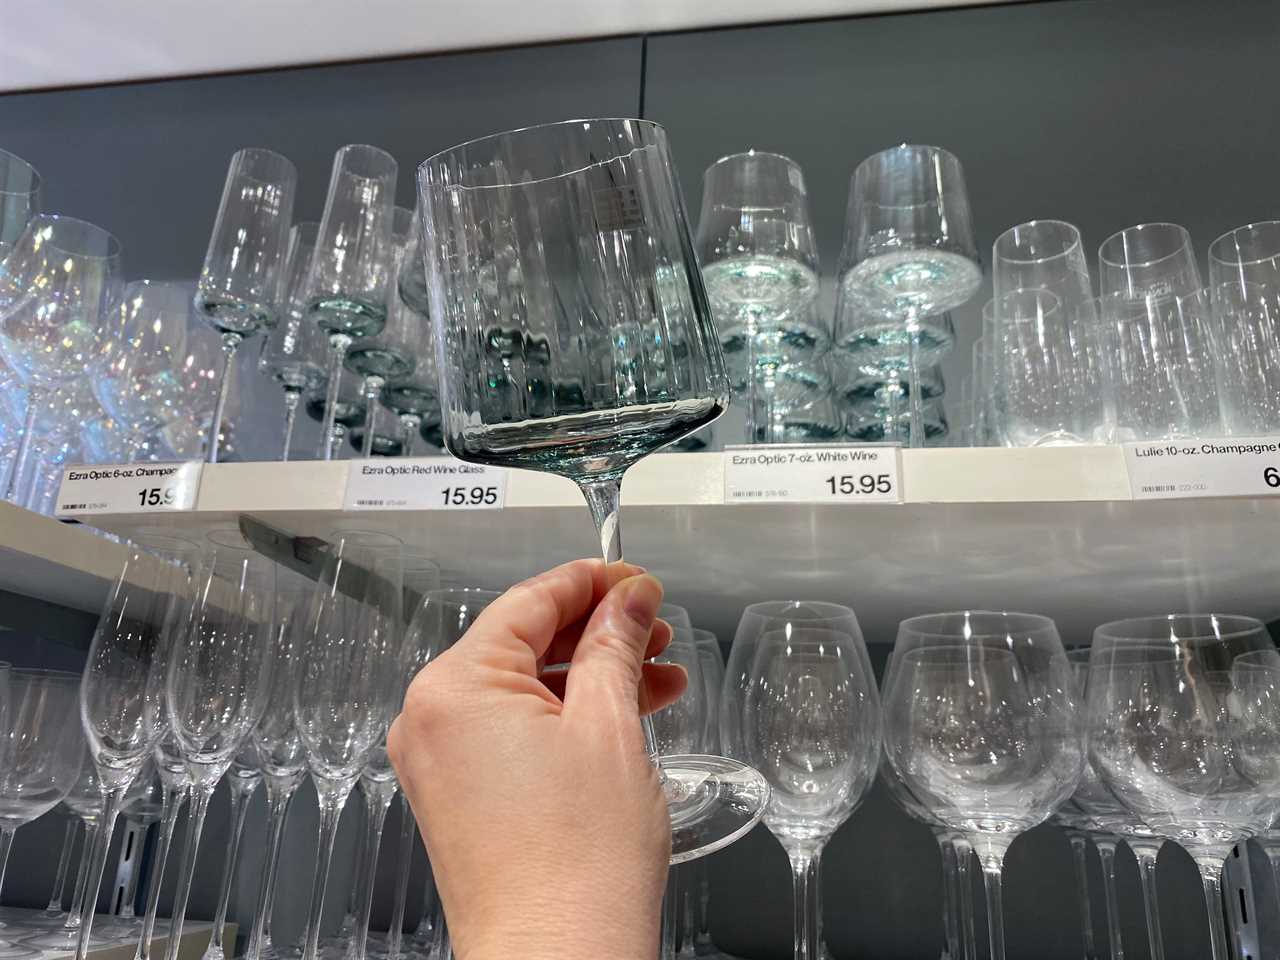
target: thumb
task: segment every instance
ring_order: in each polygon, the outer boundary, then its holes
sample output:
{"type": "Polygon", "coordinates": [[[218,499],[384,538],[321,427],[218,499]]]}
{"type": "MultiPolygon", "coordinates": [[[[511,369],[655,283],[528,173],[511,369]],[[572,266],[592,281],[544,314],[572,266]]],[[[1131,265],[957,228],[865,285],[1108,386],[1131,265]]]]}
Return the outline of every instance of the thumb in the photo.
{"type": "Polygon", "coordinates": [[[646,574],[624,578],[610,589],[597,606],[583,631],[574,653],[566,679],[564,704],[566,712],[581,711],[638,717],[637,701],[642,675],[643,660],[663,596],[662,584],[655,578],[646,574]]]}

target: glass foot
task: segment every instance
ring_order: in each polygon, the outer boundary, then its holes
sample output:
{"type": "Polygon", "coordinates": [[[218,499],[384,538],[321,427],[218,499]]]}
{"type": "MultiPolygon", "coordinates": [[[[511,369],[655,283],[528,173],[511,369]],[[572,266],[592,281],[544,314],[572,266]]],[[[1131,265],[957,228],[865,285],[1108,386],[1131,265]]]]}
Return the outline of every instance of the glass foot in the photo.
{"type": "MultiPolygon", "coordinates": [[[[72,931],[62,929],[24,938],[21,943],[44,950],[75,953],[77,949],[79,936],[78,930],[72,931]]],[[[108,938],[102,937],[94,925],[95,929],[90,932],[90,942],[95,945],[108,942],[108,938]]]]}
{"type": "Polygon", "coordinates": [[[49,928],[60,928],[64,926],[68,915],[65,911],[55,912],[45,911],[38,915],[27,918],[24,922],[26,926],[30,927],[49,928]]]}
{"type": "Polygon", "coordinates": [[[670,863],[678,864],[704,856],[723,848],[741,837],[756,825],[764,814],[770,793],[767,781],[751,767],[732,759],[706,755],[671,755],[661,757],[659,761],[672,829],[672,850],[670,863]]]}

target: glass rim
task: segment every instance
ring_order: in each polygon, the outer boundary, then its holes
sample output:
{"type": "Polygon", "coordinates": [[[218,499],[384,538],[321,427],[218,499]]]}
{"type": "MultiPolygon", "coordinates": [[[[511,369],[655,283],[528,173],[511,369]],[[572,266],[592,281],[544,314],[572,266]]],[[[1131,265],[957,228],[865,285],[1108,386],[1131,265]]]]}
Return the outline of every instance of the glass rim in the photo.
{"type": "Polygon", "coordinates": [[[1151,266],[1181,255],[1188,251],[1194,260],[1194,249],[1189,231],[1179,224],[1167,221],[1154,222],[1132,225],[1115,232],[1101,242],[1098,253],[1099,261],[1121,269],[1151,266]],[[1136,261],[1121,261],[1113,259],[1104,253],[1109,245],[1123,237],[1144,231],[1157,229],[1175,231],[1183,242],[1178,248],[1160,256],[1148,260],[1136,261]]]}
{"type": "MultiPolygon", "coordinates": [[[[285,155],[275,150],[265,147],[243,147],[233,152],[228,168],[234,167],[240,158],[267,160],[282,167],[292,178],[296,184],[297,174],[296,165],[285,155]]],[[[251,179],[261,179],[246,175],[251,179]]]]}
{"type": "Polygon", "coordinates": [[[1094,632],[1095,641],[1100,637],[1113,643],[1137,646],[1165,639],[1174,642],[1206,640],[1226,640],[1258,633],[1269,634],[1264,623],[1256,618],[1244,614],[1188,613],[1175,613],[1141,616],[1112,621],[1099,625],[1094,632]],[[1172,628],[1181,625],[1207,624],[1215,621],[1233,625],[1232,629],[1211,631],[1189,635],[1169,635],[1165,637],[1151,636],[1149,631],[1160,625],[1168,625],[1172,628]],[[1149,633],[1132,633],[1141,627],[1147,628],[1149,633]]]}
{"type": "MultiPolygon", "coordinates": [[[[1040,287],[1012,289],[999,297],[992,297],[984,303],[982,310],[984,325],[989,321],[994,322],[995,318],[995,307],[998,301],[1007,301],[1013,298],[1030,294],[1038,301],[1048,298],[1049,302],[1047,306],[1057,308],[1056,313],[1066,317],[1065,306],[1061,297],[1048,288],[1040,287]]],[[[1042,319],[1053,314],[1045,313],[1038,317],[1025,317],[1011,318],[1016,322],[1020,320],[1042,319]]]]}
{"type": "Polygon", "coordinates": [[[898,624],[898,637],[903,636],[904,632],[913,637],[936,638],[961,641],[1006,636],[1011,632],[1024,633],[1038,633],[1051,632],[1057,634],[1056,622],[1050,617],[1040,614],[1009,611],[974,609],[925,614],[905,619],[898,624]],[[931,621],[939,623],[950,617],[962,618],[971,628],[966,633],[952,632],[940,632],[942,628],[926,629],[926,625],[931,621]],[[974,618],[992,618],[992,622],[1002,622],[1008,625],[1002,630],[988,632],[972,628],[974,618]]]}
{"type": "Polygon", "coordinates": [[[254,552],[254,548],[238,527],[219,527],[205,532],[205,539],[207,543],[221,549],[229,549],[250,552],[254,552]]]}
{"type": "Polygon", "coordinates": [[[202,549],[200,544],[174,533],[164,532],[134,532],[130,537],[128,546],[133,553],[142,552],[165,559],[176,559],[188,554],[197,553],[202,549]]]}
{"type": "Polygon", "coordinates": [[[781,160],[787,165],[796,169],[801,169],[799,163],[787,155],[775,151],[750,149],[721,156],[706,167],[703,172],[704,179],[714,169],[720,165],[729,161],[752,157],[767,158],[781,160]]]}
{"type": "Polygon", "coordinates": [[[7,189],[0,186],[0,195],[13,196],[30,196],[39,192],[43,184],[43,178],[35,166],[24,158],[10,151],[0,148],[0,158],[16,161],[24,166],[33,178],[31,187],[27,190],[7,189]]]}
{"type": "Polygon", "coordinates": [[[18,675],[33,677],[39,677],[58,682],[79,682],[83,674],[71,671],[39,667],[16,667],[11,664],[6,664],[11,676],[18,675]]]}
{"type": "MultiPolygon", "coordinates": [[[[928,152],[942,157],[960,169],[963,169],[958,156],[946,148],[935,145],[902,142],[879,150],[863,158],[855,167],[853,177],[856,178],[859,172],[873,162],[889,154],[901,152],[923,153],[928,152]]],[[[918,206],[921,204],[903,205],[906,206],[918,206]]]]}
{"type": "MultiPolygon", "coordinates": [[[[976,662],[973,653],[980,650],[979,660],[1006,660],[1017,664],[1017,659],[1013,651],[1003,646],[943,644],[927,644],[907,650],[902,653],[903,664],[915,660],[919,666],[940,669],[947,669],[976,662]],[[939,662],[920,662],[937,657],[939,662]]],[[[894,669],[902,669],[900,664],[894,669]]]]}
{"type": "Polygon", "coordinates": [[[1243,231],[1253,230],[1260,227],[1274,227],[1280,234],[1280,220],[1264,220],[1247,223],[1227,231],[1216,238],[1208,245],[1207,252],[1208,257],[1217,262],[1229,266],[1244,266],[1253,265],[1280,258],[1280,247],[1274,255],[1248,259],[1224,259],[1215,252],[1219,246],[1243,231]]]}
{"type": "Polygon", "coordinates": [[[749,614],[755,617],[774,620],[794,619],[785,615],[787,609],[793,610],[803,607],[826,609],[831,615],[811,618],[803,618],[801,622],[813,624],[851,619],[857,624],[856,613],[850,607],[828,601],[786,600],[756,602],[744,608],[740,620],[745,620],[749,614]]]}
{"type": "Polygon", "coordinates": [[[443,586],[423,592],[420,607],[433,603],[440,604],[445,604],[472,597],[478,598],[485,597],[491,602],[502,596],[504,592],[486,588],[476,587],[443,586]]]}
{"type": "Polygon", "coordinates": [[[1006,237],[1023,228],[1042,225],[1051,225],[1067,228],[1074,236],[1072,243],[1065,249],[1057,253],[1042,257],[1021,258],[1000,254],[999,259],[1010,264],[1024,264],[1043,263],[1069,255],[1077,248],[1083,249],[1083,237],[1079,228],[1067,221],[1050,218],[1039,219],[1037,218],[1017,224],[1007,229],[998,236],[993,243],[993,260],[996,256],[996,249],[1006,237]]]}
{"type": "MultiPolygon", "coordinates": [[[[432,154],[418,164],[417,169],[419,184],[424,172],[448,155],[488,142],[495,142],[503,138],[527,135],[537,131],[588,124],[634,124],[659,133],[664,139],[666,134],[665,128],[655,121],[638,118],[618,117],[599,117],[595,118],[579,118],[528,125],[469,139],[432,154]]],[[[527,186],[554,181],[578,175],[586,170],[606,165],[616,160],[658,144],[645,144],[600,160],[547,177],[540,177],[503,184],[446,184],[440,186],[449,190],[474,190],[507,189],[520,186],[527,186]]]]}
{"type": "Polygon", "coordinates": [[[95,254],[68,249],[51,238],[44,245],[71,256],[92,261],[106,261],[119,259],[123,250],[123,244],[113,233],[94,223],[75,217],[61,214],[39,213],[31,217],[24,229],[24,233],[40,220],[56,227],[59,223],[82,228],[88,228],[87,232],[99,234],[108,242],[108,252],[104,254],[95,254]]]}

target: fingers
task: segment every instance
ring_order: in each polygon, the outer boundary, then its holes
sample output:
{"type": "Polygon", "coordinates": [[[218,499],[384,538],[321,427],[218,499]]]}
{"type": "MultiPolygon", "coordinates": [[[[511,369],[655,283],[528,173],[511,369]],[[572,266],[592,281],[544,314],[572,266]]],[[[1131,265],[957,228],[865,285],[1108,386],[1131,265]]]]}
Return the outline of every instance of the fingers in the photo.
{"type": "MultiPolygon", "coordinates": [[[[645,662],[642,666],[642,679],[636,702],[642,713],[656,712],[675,702],[687,688],[688,676],[684,668],[677,664],[645,662]]],[[[541,679],[550,692],[560,699],[564,699],[569,670],[560,669],[543,673],[541,679]]]]}
{"type": "MultiPolygon", "coordinates": [[[[559,632],[541,659],[540,666],[569,663],[572,658],[586,626],[586,621],[582,620],[559,632]]],[[[643,659],[648,660],[659,655],[667,648],[673,634],[670,624],[660,619],[654,623],[643,659]]]]}
{"type": "Polygon", "coordinates": [[[562,565],[514,586],[487,607],[455,646],[463,656],[481,658],[491,663],[501,659],[493,655],[514,654],[511,662],[523,672],[535,675],[538,658],[543,657],[554,636],[584,618],[607,593],[610,585],[621,575],[633,576],[640,569],[623,563],[608,566],[598,560],[579,560],[562,565]]]}
{"type": "Polygon", "coordinates": [[[616,717],[634,709],[641,691],[642,663],[663,597],[662,585],[655,577],[645,574],[620,580],[599,602],[584,629],[572,657],[567,679],[564,700],[566,713],[579,711],[616,717]]]}

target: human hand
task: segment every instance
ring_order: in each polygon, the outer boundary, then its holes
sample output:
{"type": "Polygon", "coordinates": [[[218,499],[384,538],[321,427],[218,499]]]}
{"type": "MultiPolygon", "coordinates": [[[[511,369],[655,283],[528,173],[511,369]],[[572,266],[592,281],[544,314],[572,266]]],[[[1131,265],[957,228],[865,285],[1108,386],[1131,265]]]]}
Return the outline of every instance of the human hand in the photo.
{"type": "Polygon", "coordinates": [[[635,566],[584,560],[566,564],[515,586],[484,610],[465,635],[415,677],[388,737],[388,751],[425,840],[448,921],[454,951],[461,960],[507,960],[514,951],[526,960],[608,956],[617,960],[650,960],[657,955],[660,907],[670,849],[670,825],[657,773],[646,754],[638,704],[661,710],[684,692],[686,673],[677,665],[642,663],[670,642],[670,626],[655,618],[662,599],[661,583],[635,566]],[[542,675],[542,666],[566,663],[569,670],[542,675]]]}

